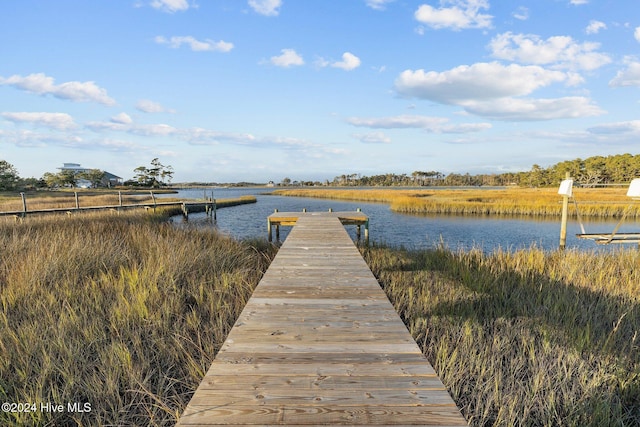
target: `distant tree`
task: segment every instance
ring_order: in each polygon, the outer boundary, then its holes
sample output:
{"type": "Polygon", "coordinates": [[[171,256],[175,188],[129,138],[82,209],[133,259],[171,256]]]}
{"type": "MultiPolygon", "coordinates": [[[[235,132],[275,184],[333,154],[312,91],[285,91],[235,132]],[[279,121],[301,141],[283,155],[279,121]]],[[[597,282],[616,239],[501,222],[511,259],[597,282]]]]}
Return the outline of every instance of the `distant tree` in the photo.
{"type": "Polygon", "coordinates": [[[19,182],[20,178],[14,166],[4,160],[0,160],[0,190],[14,190],[19,182]]]}
{"type": "Polygon", "coordinates": [[[140,166],[134,169],[135,175],[134,180],[140,185],[150,187],[159,187],[165,185],[165,181],[166,179],[169,183],[173,176],[173,170],[172,166],[166,166],[161,163],[158,158],[154,158],[151,162],[151,167],[147,168],[146,166],[140,166]]]}
{"type": "Polygon", "coordinates": [[[92,187],[96,188],[100,186],[105,175],[105,171],[98,169],[90,169],[92,170],[85,171],[78,174],[78,178],[87,180],[91,182],[92,187]]]}
{"type": "Polygon", "coordinates": [[[291,183],[291,179],[287,177],[285,177],[284,179],[283,177],[281,184],[284,186],[289,186],[291,183]]]}

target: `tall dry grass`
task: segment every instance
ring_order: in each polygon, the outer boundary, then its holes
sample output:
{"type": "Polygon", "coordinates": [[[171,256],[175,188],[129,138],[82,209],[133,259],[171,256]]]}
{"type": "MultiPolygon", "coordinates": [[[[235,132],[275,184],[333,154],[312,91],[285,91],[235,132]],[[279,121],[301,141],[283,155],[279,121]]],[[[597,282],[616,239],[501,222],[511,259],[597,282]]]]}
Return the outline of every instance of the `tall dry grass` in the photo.
{"type": "MultiPolygon", "coordinates": [[[[324,198],[386,203],[390,205],[390,209],[397,212],[417,214],[455,214],[561,216],[561,197],[557,193],[557,189],[541,188],[521,188],[479,189],[355,189],[348,190],[338,189],[300,189],[276,190],[274,194],[287,196],[324,198]]],[[[626,189],[620,188],[576,188],[573,193],[581,215],[592,217],[620,217],[630,205],[634,202],[626,197],[626,189]]],[[[627,213],[629,218],[640,217],[640,203],[636,203],[627,213]]],[[[573,202],[569,212],[573,216],[577,216],[573,202]]]]}
{"type": "Polygon", "coordinates": [[[0,220],[0,402],[52,403],[65,405],[65,412],[54,413],[38,410],[27,413],[0,412],[0,425],[119,425],[173,425],[180,415],[272,257],[273,249],[265,243],[240,243],[207,230],[175,228],[155,216],[143,213],[103,214],[94,213],[64,217],[30,217],[21,224],[0,220]],[[87,413],[66,412],[68,402],[90,403],[91,411],[87,413]]]}
{"type": "Polygon", "coordinates": [[[366,259],[413,335],[453,396],[471,426],[640,426],[640,255],[637,251],[631,250],[607,253],[563,252],[547,252],[534,248],[511,253],[500,251],[487,255],[480,251],[454,252],[444,249],[421,251],[392,250],[384,247],[374,247],[365,253],[366,259]]]}

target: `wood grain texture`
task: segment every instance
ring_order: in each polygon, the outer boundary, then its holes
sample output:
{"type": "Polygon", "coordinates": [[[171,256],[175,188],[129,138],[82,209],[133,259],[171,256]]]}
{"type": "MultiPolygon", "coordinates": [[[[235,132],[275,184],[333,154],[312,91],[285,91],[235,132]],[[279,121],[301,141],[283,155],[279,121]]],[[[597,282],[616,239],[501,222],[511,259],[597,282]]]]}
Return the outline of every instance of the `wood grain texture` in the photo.
{"type": "MultiPolygon", "coordinates": [[[[242,425],[384,425],[463,426],[467,425],[459,410],[386,297],[335,213],[327,214],[307,214],[296,217],[295,225],[238,319],[179,421],[179,426],[242,425]]],[[[282,212],[281,218],[293,218],[292,214],[282,212]]]]}

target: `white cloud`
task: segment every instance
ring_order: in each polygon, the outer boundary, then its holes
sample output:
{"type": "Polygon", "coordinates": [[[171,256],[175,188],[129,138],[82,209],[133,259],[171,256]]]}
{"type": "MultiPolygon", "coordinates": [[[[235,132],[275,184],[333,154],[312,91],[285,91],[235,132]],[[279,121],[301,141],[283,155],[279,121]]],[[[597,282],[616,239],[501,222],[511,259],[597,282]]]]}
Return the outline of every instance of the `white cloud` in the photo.
{"type": "Polygon", "coordinates": [[[520,20],[524,21],[529,19],[529,11],[528,7],[520,6],[516,11],[512,13],[512,16],[517,19],[520,20]]]}
{"type": "Polygon", "coordinates": [[[359,127],[364,127],[376,129],[402,129],[413,128],[422,129],[429,132],[440,133],[465,133],[481,131],[491,128],[491,124],[485,123],[450,124],[449,119],[445,118],[414,115],[401,115],[397,116],[374,118],[362,118],[354,117],[347,119],[347,123],[359,127]]]}
{"type": "Polygon", "coordinates": [[[396,0],[365,0],[366,5],[371,8],[375,10],[384,10],[387,4],[392,2],[396,0]]]}
{"type": "Polygon", "coordinates": [[[277,16],[279,13],[279,9],[282,5],[282,0],[249,0],[248,3],[251,8],[257,13],[267,16],[277,16]]]}
{"type": "Polygon", "coordinates": [[[142,112],[149,113],[175,113],[175,110],[166,108],[160,104],[156,102],[150,100],[142,99],[137,102],[135,108],[142,112]]]}
{"type": "Polygon", "coordinates": [[[190,6],[187,0],[153,0],[150,4],[153,8],[169,13],[174,13],[178,11],[183,11],[188,10],[190,6]]]}
{"type": "Polygon", "coordinates": [[[575,5],[579,5],[588,4],[588,1],[590,0],[570,0],[570,4],[575,5]]]}
{"type": "Polygon", "coordinates": [[[498,35],[492,39],[489,45],[491,55],[495,58],[529,64],[550,65],[556,68],[569,69],[593,70],[611,62],[610,56],[596,51],[600,47],[599,43],[586,42],[581,44],[576,42],[569,36],[554,36],[544,40],[535,35],[515,34],[508,32],[498,35]]]}
{"type": "Polygon", "coordinates": [[[14,75],[7,78],[0,77],[0,85],[6,85],[11,86],[39,95],[51,95],[57,98],[79,102],[97,102],[104,105],[110,106],[115,105],[116,101],[109,97],[106,90],[97,86],[93,81],[83,82],[72,81],[56,85],[53,78],[41,73],[26,76],[14,75]]]}
{"type": "Polygon", "coordinates": [[[604,114],[605,112],[591,102],[588,98],[582,97],[566,97],[554,99],[525,99],[508,97],[486,102],[469,102],[464,105],[465,110],[470,113],[489,118],[506,121],[535,121],[559,119],[587,117],[604,114]]]}
{"type": "Polygon", "coordinates": [[[483,9],[489,9],[489,5],[488,0],[450,0],[446,1],[442,0],[440,4],[451,4],[453,7],[441,7],[437,9],[427,4],[421,5],[414,14],[415,19],[420,22],[433,28],[438,29],[448,28],[456,31],[464,29],[477,28],[490,28],[492,24],[492,20],[493,16],[479,12],[483,9]]]}
{"type": "Polygon", "coordinates": [[[557,83],[573,84],[582,79],[573,73],[548,70],[538,66],[522,66],[515,64],[505,66],[495,62],[474,64],[470,66],[461,66],[441,73],[407,70],[402,73],[395,82],[395,88],[400,95],[425,99],[445,104],[461,106],[468,113],[493,119],[511,121],[545,120],[593,116],[604,112],[585,97],[567,97],[555,99],[534,99],[522,98],[538,89],[557,83]]]}
{"type": "Polygon", "coordinates": [[[117,115],[112,117],[110,121],[113,123],[124,124],[129,124],[133,123],[133,121],[131,117],[126,113],[122,112],[117,115]]]}
{"type": "Polygon", "coordinates": [[[155,42],[159,44],[163,44],[175,49],[180,47],[184,44],[189,46],[192,51],[203,52],[228,52],[232,50],[234,46],[233,43],[222,41],[215,41],[208,39],[202,41],[198,40],[191,36],[175,36],[168,39],[162,36],[155,37],[155,42]]]}
{"type": "Polygon", "coordinates": [[[63,113],[33,112],[6,112],[0,114],[5,119],[15,123],[25,123],[40,127],[45,127],[57,130],[69,130],[75,128],[76,125],[73,119],[69,114],[63,113]]]}
{"type": "Polygon", "coordinates": [[[596,34],[600,32],[600,30],[608,29],[605,23],[600,21],[595,20],[591,20],[585,31],[586,31],[587,34],[596,34]]]}
{"type": "Polygon", "coordinates": [[[287,68],[293,66],[297,66],[304,65],[304,61],[302,57],[293,49],[281,49],[281,55],[277,56],[270,57],[270,63],[277,66],[287,68]]]}
{"type": "Polygon", "coordinates": [[[382,132],[372,132],[365,134],[352,134],[352,138],[353,137],[364,143],[391,143],[391,139],[382,132]]]}
{"type": "Polygon", "coordinates": [[[614,78],[608,84],[613,87],[621,87],[636,86],[640,87],[640,62],[634,62],[628,59],[627,64],[627,68],[618,72],[614,78]]]}
{"type": "Polygon", "coordinates": [[[634,37],[636,40],[636,41],[640,42],[640,27],[636,27],[634,33],[634,37]]]}
{"type": "Polygon", "coordinates": [[[592,134],[603,135],[623,135],[640,136],[640,120],[632,120],[634,121],[619,122],[604,124],[592,127],[586,130],[592,134]]]}
{"type": "Polygon", "coordinates": [[[489,100],[503,97],[528,95],[535,90],[553,83],[568,81],[569,76],[565,73],[558,71],[548,70],[538,66],[524,66],[513,64],[506,66],[496,62],[490,63],[477,63],[470,66],[463,65],[444,72],[417,70],[407,70],[401,73],[395,82],[395,88],[398,93],[405,96],[426,99],[446,104],[460,104],[466,101],[489,100]]]}
{"type": "Polygon", "coordinates": [[[333,61],[320,57],[315,60],[314,63],[317,67],[329,67],[339,68],[348,71],[358,68],[361,64],[361,60],[353,54],[349,52],[342,53],[342,61],[333,61]]]}

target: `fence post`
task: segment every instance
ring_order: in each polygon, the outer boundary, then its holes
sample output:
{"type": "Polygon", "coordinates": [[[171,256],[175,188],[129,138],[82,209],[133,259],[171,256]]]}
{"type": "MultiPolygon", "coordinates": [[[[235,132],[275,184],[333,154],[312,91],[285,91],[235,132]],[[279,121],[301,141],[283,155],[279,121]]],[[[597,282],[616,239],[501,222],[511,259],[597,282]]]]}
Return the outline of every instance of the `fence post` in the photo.
{"type": "Polygon", "coordinates": [[[75,201],[76,209],[77,210],[79,210],[79,197],[77,192],[74,192],[75,201]]]}
{"type": "Polygon", "coordinates": [[[26,217],[27,210],[27,206],[26,201],[25,194],[24,192],[20,192],[21,197],[22,199],[23,211],[22,216],[23,218],[26,217]]]}
{"type": "Polygon", "coordinates": [[[156,211],[156,201],[155,196],[152,190],[150,190],[151,197],[152,197],[153,204],[153,208],[154,214],[156,211]]]}

